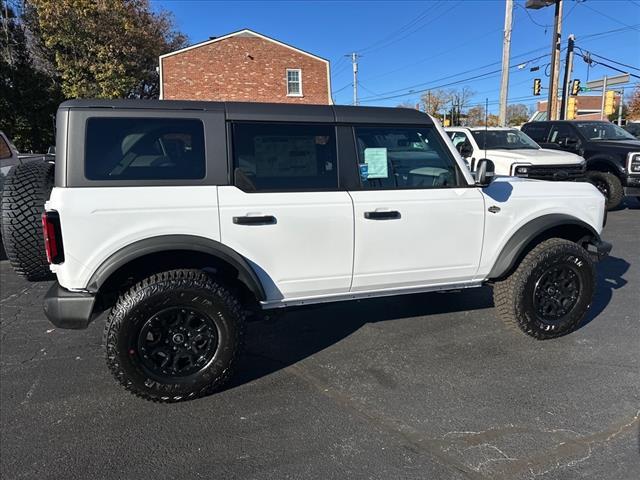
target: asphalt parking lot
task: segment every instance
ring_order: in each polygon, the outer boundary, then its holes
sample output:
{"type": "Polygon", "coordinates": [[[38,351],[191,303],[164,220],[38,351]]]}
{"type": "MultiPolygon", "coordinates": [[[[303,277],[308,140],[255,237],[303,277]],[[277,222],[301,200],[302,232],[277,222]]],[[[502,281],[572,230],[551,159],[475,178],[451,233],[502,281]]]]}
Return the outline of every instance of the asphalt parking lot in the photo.
{"type": "Polygon", "coordinates": [[[490,289],[485,288],[456,293],[418,295],[316,306],[289,312],[275,322],[249,324],[246,351],[230,388],[213,396],[181,404],[159,405],[137,399],[118,386],[105,367],[101,345],[102,324],[94,324],[86,331],[55,330],[42,314],[41,301],[48,283],[28,283],[14,275],[4,257],[0,263],[1,305],[0,382],[0,476],[4,479],[192,478],[293,479],[319,478],[504,479],[640,479],[639,421],[640,403],[640,203],[629,198],[627,208],[610,213],[604,237],[615,244],[611,256],[599,265],[599,290],[587,321],[577,332],[556,340],[539,342],[504,328],[494,315],[490,289]]]}

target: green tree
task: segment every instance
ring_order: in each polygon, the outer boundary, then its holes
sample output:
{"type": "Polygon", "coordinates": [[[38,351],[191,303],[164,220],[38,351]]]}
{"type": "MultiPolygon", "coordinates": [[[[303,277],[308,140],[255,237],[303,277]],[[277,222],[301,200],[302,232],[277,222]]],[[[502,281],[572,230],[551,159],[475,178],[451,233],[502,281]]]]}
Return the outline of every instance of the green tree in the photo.
{"type": "Polygon", "coordinates": [[[35,151],[44,151],[49,146],[54,144],[54,119],[57,106],[63,100],[60,87],[55,76],[38,67],[33,60],[28,34],[25,26],[16,12],[5,0],[0,0],[0,10],[2,18],[2,31],[0,37],[0,129],[8,135],[22,152],[35,151]]]}
{"type": "Polygon", "coordinates": [[[148,0],[25,0],[28,6],[33,31],[37,31],[47,49],[52,52],[54,64],[61,77],[62,91],[66,97],[76,98],[81,97],[114,98],[132,97],[137,98],[156,98],[159,92],[159,80],[156,71],[159,55],[186,45],[186,37],[174,30],[171,15],[164,11],[157,13],[152,11],[148,0]]]}

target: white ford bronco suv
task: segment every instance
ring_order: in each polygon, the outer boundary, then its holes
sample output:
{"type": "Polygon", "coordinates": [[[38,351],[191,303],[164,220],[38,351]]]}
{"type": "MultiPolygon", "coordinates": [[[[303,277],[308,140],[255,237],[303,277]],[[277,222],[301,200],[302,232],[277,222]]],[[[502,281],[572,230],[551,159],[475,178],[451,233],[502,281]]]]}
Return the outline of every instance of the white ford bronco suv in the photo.
{"type": "Polygon", "coordinates": [[[495,174],[545,180],[558,180],[562,181],[584,179],[586,162],[582,157],[573,153],[549,149],[544,149],[524,133],[515,128],[497,127],[447,127],[446,131],[456,148],[473,172],[479,160],[484,158],[492,161],[495,166],[495,174]]]}
{"type": "Polygon", "coordinates": [[[84,328],[96,318],[107,318],[104,333],[107,367],[125,388],[145,399],[168,402],[198,397],[220,388],[229,377],[242,344],[243,326],[248,313],[297,305],[493,285],[497,315],[536,339],[554,338],[575,330],[589,308],[596,287],[594,261],[612,248],[600,238],[605,218],[604,196],[589,183],[541,182],[515,178],[491,178],[491,161],[481,161],[474,179],[440,126],[427,115],[411,109],[306,105],[120,100],[75,100],[62,103],[57,114],[57,158],[54,186],[42,217],[47,253],[57,280],[44,299],[46,316],[59,328],[84,328]]]}

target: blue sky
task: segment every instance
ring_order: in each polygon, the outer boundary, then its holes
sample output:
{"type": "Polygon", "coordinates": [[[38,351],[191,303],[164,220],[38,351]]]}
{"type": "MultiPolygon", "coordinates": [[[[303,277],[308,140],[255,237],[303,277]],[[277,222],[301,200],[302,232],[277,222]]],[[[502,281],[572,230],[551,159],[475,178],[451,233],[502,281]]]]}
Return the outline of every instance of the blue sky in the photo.
{"type": "MultiPolygon", "coordinates": [[[[174,14],[177,27],[194,43],[241,29],[248,28],[331,60],[334,98],[336,103],[351,104],[352,97],[350,60],[344,56],[353,51],[362,53],[359,63],[359,95],[363,105],[397,105],[403,102],[415,103],[421,95],[418,91],[454,82],[461,82],[444,88],[460,88],[467,86],[476,92],[471,103],[483,103],[488,97],[491,111],[496,111],[500,80],[499,75],[490,73],[500,69],[505,4],[502,0],[365,1],[259,1],[152,0],[153,8],[169,10],[174,14]]],[[[575,34],[577,47],[608,58],[592,58],[640,75],[640,70],[631,70],[610,60],[640,68],[640,0],[564,0],[563,48],[569,33],[575,34]]],[[[531,105],[546,96],[532,98],[533,78],[539,77],[546,87],[545,68],[549,62],[553,19],[553,6],[537,10],[524,10],[525,0],[515,0],[511,55],[510,102],[531,105]],[[540,66],[539,71],[529,72],[532,66],[540,66]],[[525,62],[523,69],[515,67],[525,62]]],[[[581,79],[583,86],[587,79],[587,64],[576,55],[573,78],[581,79]]],[[[614,70],[599,65],[589,68],[589,80],[617,74],[614,70]]]]}

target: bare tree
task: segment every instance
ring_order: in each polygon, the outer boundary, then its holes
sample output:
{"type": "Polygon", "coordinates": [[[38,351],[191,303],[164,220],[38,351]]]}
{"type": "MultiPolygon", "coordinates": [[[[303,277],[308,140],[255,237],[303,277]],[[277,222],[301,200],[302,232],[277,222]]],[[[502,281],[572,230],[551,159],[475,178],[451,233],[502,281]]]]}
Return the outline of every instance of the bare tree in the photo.
{"type": "Polygon", "coordinates": [[[431,90],[425,93],[421,96],[421,100],[424,106],[424,111],[429,114],[434,116],[441,113],[447,106],[450,100],[451,92],[439,89],[435,90],[431,90]]]}

